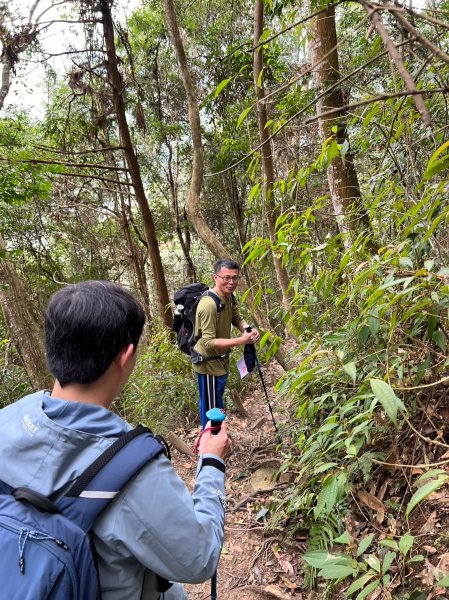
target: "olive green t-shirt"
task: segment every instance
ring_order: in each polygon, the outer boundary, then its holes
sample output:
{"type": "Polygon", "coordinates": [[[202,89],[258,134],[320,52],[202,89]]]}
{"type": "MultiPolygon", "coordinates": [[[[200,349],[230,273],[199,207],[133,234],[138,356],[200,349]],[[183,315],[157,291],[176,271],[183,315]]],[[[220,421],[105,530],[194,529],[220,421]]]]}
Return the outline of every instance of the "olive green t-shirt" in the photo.
{"type": "MultiPolygon", "coordinates": [[[[200,300],[197,309],[195,325],[195,337],[199,338],[194,347],[196,351],[205,356],[220,356],[227,352],[215,350],[215,339],[220,338],[231,339],[231,326],[239,327],[243,320],[235,303],[233,303],[231,297],[226,299],[217,294],[224,304],[223,310],[218,314],[215,300],[211,297],[205,296],[200,300]]],[[[206,361],[202,363],[192,365],[194,370],[199,373],[213,375],[217,376],[226,374],[229,369],[229,359],[228,356],[215,360],[206,361]]]]}

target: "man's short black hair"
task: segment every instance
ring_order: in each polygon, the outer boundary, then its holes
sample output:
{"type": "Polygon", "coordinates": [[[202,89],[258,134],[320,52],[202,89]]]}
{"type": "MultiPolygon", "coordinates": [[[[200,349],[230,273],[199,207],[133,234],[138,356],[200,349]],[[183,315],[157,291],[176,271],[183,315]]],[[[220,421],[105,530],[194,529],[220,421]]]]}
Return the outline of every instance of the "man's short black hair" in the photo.
{"type": "Polygon", "coordinates": [[[228,268],[226,269],[236,270],[240,271],[240,267],[238,263],[230,259],[218,259],[214,265],[214,274],[215,274],[219,273],[222,268],[228,268]]]}
{"type": "Polygon", "coordinates": [[[145,321],[145,317],[142,307],[132,295],[117,284],[106,281],[86,281],[66,286],[58,291],[51,297],[45,315],[45,338],[47,362],[50,371],[62,386],[72,383],[85,384],[92,383],[104,374],[121,350],[131,344],[136,348],[142,332],[145,321]]]}

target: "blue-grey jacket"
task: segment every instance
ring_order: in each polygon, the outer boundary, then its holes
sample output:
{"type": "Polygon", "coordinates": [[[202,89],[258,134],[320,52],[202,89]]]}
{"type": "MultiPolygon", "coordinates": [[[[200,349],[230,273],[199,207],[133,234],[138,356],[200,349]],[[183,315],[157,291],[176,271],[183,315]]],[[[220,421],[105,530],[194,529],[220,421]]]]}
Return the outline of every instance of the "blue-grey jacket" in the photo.
{"type": "MultiPolygon", "coordinates": [[[[194,490],[192,496],[183,482],[177,475],[168,459],[162,455],[145,466],[131,481],[99,518],[93,528],[93,536],[99,557],[99,569],[103,600],[155,600],[159,598],[155,574],[174,582],[197,583],[210,579],[216,569],[223,541],[225,496],[223,471],[208,465],[201,468],[202,456],[199,461],[194,490]]],[[[28,396],[0,410],[0,479],[14,487],[23,486],[29,487],[45,495],[63,495],[74,481],[118,436],[132,427],[115,414],[103,407],[51,398],[48,392],[41,391],[28,396]]],[[[174,585],[164,596],[164,600],[181,600],[187,597],[181,585],[174,585]]]]}

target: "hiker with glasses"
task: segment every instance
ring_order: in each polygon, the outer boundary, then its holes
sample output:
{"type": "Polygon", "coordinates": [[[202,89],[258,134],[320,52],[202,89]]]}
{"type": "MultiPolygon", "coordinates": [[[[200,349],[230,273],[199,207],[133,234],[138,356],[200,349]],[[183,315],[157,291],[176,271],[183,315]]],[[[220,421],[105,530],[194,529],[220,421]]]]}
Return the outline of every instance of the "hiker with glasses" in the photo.
{"type": "Polygon", "coordinates": [[[201,297],[196,311],[195,326],[195,339],[197,340],[192,353],[203,358],[199,361],[192,360],[193,368],[197,375],[199,392],[199,407],[201,424],[204,429],[208,420],[206,414],[209,409],[215,408],[224,409],[223,396],[229,369],[229,355],[232,348],[257,342],[260,336],[258,330],[244,331],[250,327],[240,314],[233,294],[238,284],[240,276],[240,267],[235,261],[228,259],[220,259],[215,263],[213,275],[215,286],[209,291],[221,300],[222,308],[218,312],[216,300],[209,294],[205,294],[201,297]],[[231,338],[231,328],[233,324],[242,334],[237,337],[231,338]]]}
{"type": "MultiPolygon", "coordinates": [[[[137,346],[142,333],[145,317],[142,308],[132,295],[114,283],[102,281],[87,281],[64,287],[51,297],[45,316],[45,341],[48,366],[56,380],[51,391],[40,391],[29,395],[0,410],[0,480],[13,488],[28,488],[57,504],[90,464],[133,427],[110,409],[123,389],[135,366],[137,346]]],[[[161,452],[142,467],[120,491],[104,491],[114,474],[104,481],[105,487],[84,493],[86,505],[92,496],[113,498],[91,527],[91,538],[95,549],[102,600],[184,600],[188,597],[181,583],[199,583],[211,578],[217,567],[223,541],[225,492],[225,458],[231,447],[224,422],[220,431],[203,435],[199,444],[199,458],[195,485],[192,495],[175,472],[168,458],[161,452]]],[[[42,579],[51,579],[35,567],[41,553],[32,551],[39,542],[56,552],[68,553],[72,549],[55,536],[46,537],[40,532],[21,527],[17,543],[11,546],[11,564],[6,564],[4,543],[0,560],[0,576],[4,597],[65,600],[69,598],[55,579],[50,595],[30,591],[49,582],[32,581],[23,595],[15,589],[7,593],[10,573],[21,572],[16,579],[25,581],[34,573],[42,579]]],[[[2,522],[3,516],[0,509],[0,541],[10,532],[10,525],[2,522]]],[[[97,596],[85,592],[75,596],[81,600],[90,600],[97,596]]],[[[54,517],[47,513],[46,520],[54,517]]]]}

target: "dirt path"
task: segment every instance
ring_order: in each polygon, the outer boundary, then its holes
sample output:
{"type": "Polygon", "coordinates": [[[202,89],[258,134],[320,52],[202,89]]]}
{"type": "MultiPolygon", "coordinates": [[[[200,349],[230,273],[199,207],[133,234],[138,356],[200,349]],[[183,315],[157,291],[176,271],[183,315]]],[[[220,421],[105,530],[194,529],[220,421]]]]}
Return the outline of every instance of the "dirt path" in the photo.
{"type": "MultiPolygon", "coordinates": [[[[257,373],[253,373],[251,391],[242,401],[251,418],[243,418],[234,410],[228,413],[228,430],[232,438],[233,451],[227,462],[227,494],[228,506],[225,524],[225,540],[217,575],[217,600],[254,600],[259,598],[298,599],[307,598],[301,593],[302,571],[299,555],[301,548],[300,539],[290,543],[284,540],[282,521],[274,531],[267,531],[265,514],[269,514],[272,495],[284,484],[281,479],[272,480],[282,461],[281,453],[276,447],[275,433],[262,385],[257,373]]],[[[273,386],[280,374],[273,365],[263,371],[276,422],[281,431],[287,416],[273,390],[273,386]]],[[[197,462],[174,450],[172,459],[177,472],[192,490],[197,462]]],[[[186,586],[191,600],[205,600],[210,597],[210,581],[204,584],[186,586]]],[[[192,448],[198,431],[177,431],[180,437],[192,448]]],[[[288,441],[284,439],[284,448],[288,446],[288,441]]]]}

